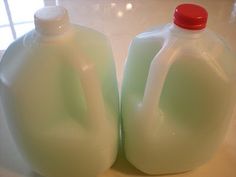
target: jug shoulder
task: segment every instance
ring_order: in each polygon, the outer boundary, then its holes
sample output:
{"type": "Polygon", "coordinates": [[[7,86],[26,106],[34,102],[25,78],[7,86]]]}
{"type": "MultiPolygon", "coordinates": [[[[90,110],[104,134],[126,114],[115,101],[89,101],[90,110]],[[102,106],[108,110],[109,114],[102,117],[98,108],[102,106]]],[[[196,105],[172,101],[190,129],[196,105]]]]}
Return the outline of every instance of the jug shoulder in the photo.
{"type": "Polygon", "coordinates": [[[135,36],[135,40],[137,38],[146,40],[149,39],[154,39],[156,40],[160,38],[161,39],[165,37],[167,32],[168,32],[168,28],[170,27],[170,24],[165,24],[167,25],[162,25],[153,27],[147,30],[146,31],[139,34],[135,36]]]}
{"type": "Polygon", "coordinates": [[[2,73],[4,68],[6,68],[12,61],[13,60],[23,52],[24,48],[23,42],[24,40],[25,35],[17,39],[12,43],[10,44],[4,53],[0,63],[0,73],[2,73]]]}

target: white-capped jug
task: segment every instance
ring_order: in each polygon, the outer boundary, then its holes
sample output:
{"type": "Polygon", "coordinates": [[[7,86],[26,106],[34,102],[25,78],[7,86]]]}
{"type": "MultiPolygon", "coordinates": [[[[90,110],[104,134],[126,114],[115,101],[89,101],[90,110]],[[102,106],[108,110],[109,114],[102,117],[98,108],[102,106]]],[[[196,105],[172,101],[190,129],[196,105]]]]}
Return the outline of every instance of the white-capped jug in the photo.
{"type": "Polygon", "coordinates": [[[1,99],[11,132],[23,154],[35,171],[47,177],[85,177],[95,176],[110,168],[116,158],[118,145],[118,92],[114,61],[109,43],[103,34],[88,28],[70,23],[67,12],[63,7],[56,6],[42,8],[35,13],[35,30],[26,34],[11,44],[5,52],[0,65],[1,99]]]}

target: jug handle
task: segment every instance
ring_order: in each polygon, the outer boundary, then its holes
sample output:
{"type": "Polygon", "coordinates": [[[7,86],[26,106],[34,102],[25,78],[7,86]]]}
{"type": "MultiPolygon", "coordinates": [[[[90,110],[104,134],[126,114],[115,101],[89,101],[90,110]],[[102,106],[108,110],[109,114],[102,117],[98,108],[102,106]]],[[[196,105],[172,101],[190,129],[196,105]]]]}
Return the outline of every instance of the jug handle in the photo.
{"type": "Polygon", "coordinates": [[[96,71],[95,64],[88,59],[83,53],[80,53],[80,55],[75,57],[73,63],[75,64],[81,83],[83,92],[85,97],[87,110],[88,112],[88,116],[86,119],[86,126],[91,128],[91,130],[99,130],[102,125],[103,125],[106,118],[106,112],[104,100],[100,80],[96,71]]]}
{"type": "Polygon", "coordinates": [[[146,117],[145,122],[146,125],[151,125],[147,127],[149,127],[155,122],[157,121],[155,116],[154,115],[155,111],[159,104],[162,91],[165,81],[166,78],[169,71],[170,67],[174,61],[179,52],[178,53],[179,49],[176,43],[176,39],[171,39],[167,41],[166,41],[160,51],[156,54],[151,63],[149,71],[145,88],[144,95],[141,108],[141,113],[142,117],[146,117]]]}

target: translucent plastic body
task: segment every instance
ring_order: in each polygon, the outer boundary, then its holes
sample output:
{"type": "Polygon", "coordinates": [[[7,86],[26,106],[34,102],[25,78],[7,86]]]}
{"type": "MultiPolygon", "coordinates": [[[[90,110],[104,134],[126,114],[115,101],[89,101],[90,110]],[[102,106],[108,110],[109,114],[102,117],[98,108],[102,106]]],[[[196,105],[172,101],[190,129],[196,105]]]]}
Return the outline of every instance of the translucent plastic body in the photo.
{"type": "Polygon", "coordinates": [[[222,41],[214,34],[207,30],[186,30],[171,24],[145,32],[136,36],[131,44],[126,64],[122,89],[122,117],[124,137],[124,148],[127,159],[136,167],[142,171],[151,174],[175,173],[190,170],[200,165],[209,159],[222,141],[229,121],[232,116],[235,100],[236,60],[222,41]]]}
{"type": "Polygon", "coordinates": [[[95,176],[110,167],[116,159],[118,143],[118,91],[113,58],[111,49],[105,37],[98,32],[81,26],[74,26],[66,32],[62,34],[54,36],[43,36],[34,31],[30,32],[11,44],[5,53],[0,64],[1,94],[2,101],[10,129],[22,152],[30,163],[33,169],[44,176],[53,177],[62,177],[95,176]]]}

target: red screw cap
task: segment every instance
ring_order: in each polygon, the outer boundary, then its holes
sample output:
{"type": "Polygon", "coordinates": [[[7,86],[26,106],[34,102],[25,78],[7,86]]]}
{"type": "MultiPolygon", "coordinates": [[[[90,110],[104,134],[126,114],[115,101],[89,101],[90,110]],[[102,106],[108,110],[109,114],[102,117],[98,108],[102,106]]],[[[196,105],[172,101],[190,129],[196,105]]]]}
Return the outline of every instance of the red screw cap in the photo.
{"type": "Polygon", "coordinates": [[[176,25],[183,28],[193,30],[200,30],[205,28],[206,26],[208,14],[205,8],[201,7],[201,6],[193,4],[182,4],[176,7],[173,20],[176,25]]]}

